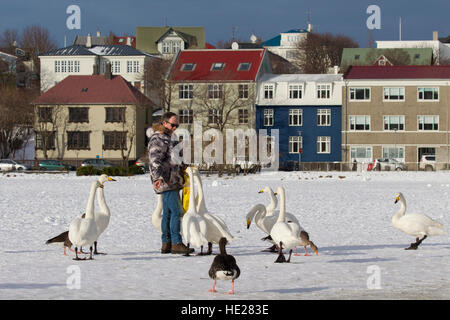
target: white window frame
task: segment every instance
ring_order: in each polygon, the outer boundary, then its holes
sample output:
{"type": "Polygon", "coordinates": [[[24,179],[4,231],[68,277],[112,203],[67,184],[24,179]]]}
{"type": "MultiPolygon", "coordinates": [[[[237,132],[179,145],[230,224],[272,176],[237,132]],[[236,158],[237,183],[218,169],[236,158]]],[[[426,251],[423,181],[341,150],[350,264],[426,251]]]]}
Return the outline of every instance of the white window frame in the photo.
{"type": "Polygon", "coordinates": [[[241,124],[247,124],[249,123],[249,119],[250,115],[249,110],[246,108],[239,108],[238,111],[238,123],[241,124]]]}
{"type": "Polygon", "coordinates": [[[239,64],[237,70],[240,71],[249,71],[251,68],[252,63],[248,62],[244,62],[239,64]],[[248,66],[248,68],[244,68],[244,66],[248,66]]]}
{"type": "Polygon", "coordinates": [[[294,84],[294,83],[288,85],[288,93],[289,99],[295,99],[295,100],[299,99],[303,99],[303,84],[294,84]],[[294,96],[297,95],[297,97],[294,96]]]}
{"type": "Polygon", "coordinates": [[[274,109],[264,109],[264,126],[273,126],[274,124],[274,109]]]}
{"type": "Polygon", "coordinates": [[[322,83],[316,85],[317,99],[322,100],[331,99],[332,93],[331,91],[332,87],[330,83],[322,83]],[[323,93],[324,93],[325,97],[323,97],[323,93]]]}
{"type": "Polygon", "coordinates": [[[57,60],[55,60],[55,73],[60,73],[61,71],[61,61],[57,60]]]}
{"type": "Polygon", "coordinates": [[[353,87],[349,88],[349,101],[368,102],[372,101],[371,100],[371,88],[369,87],[353,87]],[[358,93],[362,90],[363,90],[363,97],[361,98],[358,97],[358,93]]]}
{"type": "Polygon", "coordinates": [[[439,87],[418,87],[417,90],[417,101],[424,102],[439,102],[439,87]],[[425,92],[428,88],[428,91],[430,88],[433,92],[432,93],[432,98],[430,99],[426,99],[425,96],[425,92]],[[437,91],[437,98],[434,98],[434,96],[437,91]],[[421,96],[422,94],[422,98],[421,96]]]}
{"type": "Polygon", "coordinates": [[[138,60],[134,60],[136,61],[133,61],[133,73],[139,73],[140,65],[139,61],[138,60]]]}
{"type": "Polygon", "coordinates": [[[225,63],[221,62],[214,62],[211,66],[211,67],[210,71],[220,71],[224,69],[225,65],[225,63]]]}
{"type": "Polygon", "coordinates": [[[317,153],[320,154],[331,154],[331,137],[329,136],[318,136],[316,145],[317,147],[317,153]]]}
{"type": "Polygon", "coordinates": [[[418,131],[428,131],[426,132],[433,131],[439,131],[439,115],[418,115],[417,118],[417,127],[418,131]],[[431,117],[432,119],[432,123],[431,121],[432,129],[425,129],[425,125],[428,124],[428,125],[431,124],[424,121],[431,119],[429,118],[431,117]],[[435,129],[436,125],[438,127],[435,129]],[[422,125],[422,129],[421,127],[422,125]]]}
{"type": "Polygon", "coordinates": [[[289,154],[299,154],[299,149],[302,148],[303,148],[303,137],[301,136],[289,136],[289,154]],[[294,147],[297,146],[297,148],[294,147]]]}
{"type": "Polygon", "coordinates": [[[178,87],[179,94],[178,96],[180,100],[192,100],[193,98],[193,84],[179,84],[178,87]]]}
{"type": "Polygon", "coordinates": [[[239,99],[246,100],[248,99],[249,95],[249,85],[247,84],[239,84],[238,87],[238,93],[239,99]]]}
{"type": "Polygon", "coordinates": [[[116,60],[117,61],[111,61],[111,70],[112,74],[120,74],[121,70],[121,66],[120,61],[116,60]]]}
{"type": "Polygon", "coordinates": [[[355,159],[358,162],[368,162],[372,161],[373,150],[372,147],[362,146],[352,146],[350,149],[350,156],[352,163],[355,159]],[[358,151],[364,149],[364,150],[365,155],[363,157],[359,156],[358,151]]]}
{"type": "Polygon", "coordinates": [[[127,73],[132,73],[133,67],[132,69],[133,65],[133,61],[127,61],[127,73]]]}
{"type": "Polygon", "coordinates": [[[370,117],[371,119],[370,115],[350,115],[349,118],[349,131],[370,131],[370,117]],[[360,126],[363,125],[363,129],[358,129],[357,126],[360,126]],[[358,120],[364,120],[363,123],[358,122],[358,120]]]}
{"type": "Polygon", "coordinates": [[[403,146],[394,146],[390,145],[392,146],[383,146],[382,149],[382,158],[391,159],[396,159],[397,161],[404,162],[405,156],[405,147],[403,146]],[[391,153],[391,150],[395,150],[395,153],[397,156],[390,157],[391,153]]]}
{"type": "Polygon", "coordinates": [[[331,126],[331,109],[327,109],[322,108],[318,109],[317,110],[317,126],[331,126]]]}
{"type": "Polygon", "coordinates": [[[181,67],[181,71],[194,71],[196,67],[196,64],[194,63],[184,63],[181,67]],[[188,67],[193,66],[190,68],[188,67]]]}
{"type": "Polygon", "coordinates": [[[405,100],[405,88],[403,87],[383,87],[383,101],[386,102],[404,102],[405,100]],[[396,99],[391,98],[391,96],[394,97],[396,96],[390,92],[392,91],[390,90],[398,90],[398,98],[396,99]]]}
{"type": "Polygon", "coordinates": [[[274,84],[265,84],[263,85],[264,95],[264,99],[269,100],[270,100],[274,99],[275,93],[274,95],[275,88],[274,84]]]}
{"type": "Polygon", "coordinates": [[[192,124],[193,122],[193,110],[191,109],[179,109],[178,114],[179,123],[182,124],[192,124]]]}
{"type": "Polygon", "coordinates": [[[405,131],[405,116],[403,115],[383,115],[383,131],[405,131]],[[391,129],[391,125],[395,125],[397,123],[391,123],[391,118],[394,117],[399,117],[398,128],[397,130],[393,129],[391,129]],[[389,127],[387,130],[385,127],[386,123],[386,119],[390,120],[387,123],[389,127]],[[402,124],[403,128],[400,128],[402,124]]]}
{"type": "Polygon", "coordinates": [[[221,84],[209,84],[208,87],[208,99],[214,100],[222,98],[224,93],[223,90],[223,85],[221,84]]]}
{"type": "Polygon", "coordinates": [[[289,126],[302,126],[303,124],[303,109],[289,109],[289,126]]]}

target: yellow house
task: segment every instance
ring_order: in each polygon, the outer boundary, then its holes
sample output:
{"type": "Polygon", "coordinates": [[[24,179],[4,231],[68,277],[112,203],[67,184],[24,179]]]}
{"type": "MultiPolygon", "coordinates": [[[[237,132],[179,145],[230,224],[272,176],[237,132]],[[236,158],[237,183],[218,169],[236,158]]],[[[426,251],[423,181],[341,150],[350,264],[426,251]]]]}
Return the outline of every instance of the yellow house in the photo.
{"type": "Polygon", "coordinates": [[[120,76],[113,76],[108,72],[104,75],[97,75],[69,76],[52,88],[41,95],[34,101],[35,119],[34,123],[35,137],[35,156],[37,160],[48,159],[58,159],[68,161],[78,165],[84,158],[102,158],[125,165],[129,161],[135,160],[146,152],[145,140],[147,127],[151,126],[153,103],[137,89],[120,76]]]}

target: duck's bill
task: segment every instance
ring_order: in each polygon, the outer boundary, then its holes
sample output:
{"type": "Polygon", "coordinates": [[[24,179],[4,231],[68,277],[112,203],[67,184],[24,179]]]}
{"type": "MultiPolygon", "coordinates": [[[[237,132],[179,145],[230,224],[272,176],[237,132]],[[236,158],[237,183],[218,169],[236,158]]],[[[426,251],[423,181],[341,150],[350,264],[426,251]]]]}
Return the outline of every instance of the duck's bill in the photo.
{"type": "Polygon", "coordinates": [[[110,177],[108,177],[108,181],[116,181],[116,180],[110,177]]]}

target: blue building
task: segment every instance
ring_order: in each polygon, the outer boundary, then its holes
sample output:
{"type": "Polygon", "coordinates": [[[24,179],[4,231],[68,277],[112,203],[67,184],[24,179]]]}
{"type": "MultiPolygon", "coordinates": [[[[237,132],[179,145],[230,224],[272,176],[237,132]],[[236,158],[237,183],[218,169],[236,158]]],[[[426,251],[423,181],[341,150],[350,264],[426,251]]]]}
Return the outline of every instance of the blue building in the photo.
{"type": "Polygon", "coordinates": [[[280,168],[286,167],[289,163],[298,162],[339,162],[343,159],[341,147],[342,143],[342,74],[321,74],[317,75],[297,74],[288,74],[282,75],[266,74],[259,79],[258,86],[258,93],[256,107],[256,130],[266,129],[269,136],[272,129],[277,129],[279,136],[279,158],[280,168]]]}

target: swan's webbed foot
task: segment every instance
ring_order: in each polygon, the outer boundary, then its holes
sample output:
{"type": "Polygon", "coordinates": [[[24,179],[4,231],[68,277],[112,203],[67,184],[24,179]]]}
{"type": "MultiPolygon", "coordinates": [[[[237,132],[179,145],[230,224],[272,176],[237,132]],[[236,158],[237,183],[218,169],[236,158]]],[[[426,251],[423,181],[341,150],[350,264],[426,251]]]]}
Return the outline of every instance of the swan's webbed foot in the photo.
{"type": "Polygon", "coordinates": [[[283,255],[282,248],[282,243],[280,240],[280,244],[278,248],[278,252],[279,254],[277,260],[276,259],[275,263],[282,263],[286,262],[285,256],[283,255]]]}
{"type": "Polygon", "coordinates": [[[275,245],[272,246],[261,251],[264,252],[277,252],[277,246],[275,245]]]}

